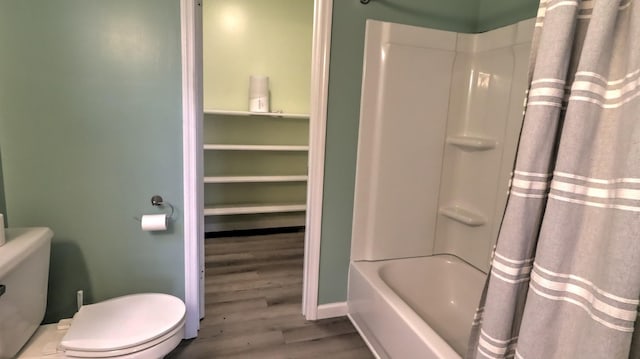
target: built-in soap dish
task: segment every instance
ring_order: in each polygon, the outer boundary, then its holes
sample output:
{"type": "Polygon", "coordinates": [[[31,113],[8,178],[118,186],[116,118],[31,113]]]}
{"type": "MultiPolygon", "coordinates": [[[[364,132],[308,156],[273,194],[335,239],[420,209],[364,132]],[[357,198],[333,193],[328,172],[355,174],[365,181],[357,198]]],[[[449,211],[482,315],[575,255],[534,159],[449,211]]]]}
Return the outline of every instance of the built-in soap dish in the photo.
{"type": "Polygon", "coordinates": [[[468,151],[484,151],[496,148],[497,143],[494,139],[476,136],[460,135],[462,136],[451,136],[446,139],[447,144],[453,145],[463,150],[468,151]]]}
{"type": "Polygon", "coordinates": [[[475,227],[480,226],[486,224],[487,221],[484,216],[471,210],[463,208],[459,206],[448,206],[439,208],[439,213],[444,216],[458,222],[468,226],[475,227]]]}

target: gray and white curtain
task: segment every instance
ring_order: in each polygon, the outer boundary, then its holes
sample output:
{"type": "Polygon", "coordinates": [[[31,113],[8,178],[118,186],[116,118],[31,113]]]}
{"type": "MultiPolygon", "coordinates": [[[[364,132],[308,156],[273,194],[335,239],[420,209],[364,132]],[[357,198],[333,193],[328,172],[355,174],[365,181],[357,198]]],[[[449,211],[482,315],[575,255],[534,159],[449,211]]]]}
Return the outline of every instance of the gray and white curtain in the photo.
{"type": "Polygon", "coordinates": [[[530,83],[523,127],[509,201],[492,261],[491,271],[474,323],[467,358],[582,359],[640,358],[640,326],[638,316],[640,293],[640,3],[632,0],[592,0],[588,1],[542,0],[539,10],[532,52],[530,83]]]}

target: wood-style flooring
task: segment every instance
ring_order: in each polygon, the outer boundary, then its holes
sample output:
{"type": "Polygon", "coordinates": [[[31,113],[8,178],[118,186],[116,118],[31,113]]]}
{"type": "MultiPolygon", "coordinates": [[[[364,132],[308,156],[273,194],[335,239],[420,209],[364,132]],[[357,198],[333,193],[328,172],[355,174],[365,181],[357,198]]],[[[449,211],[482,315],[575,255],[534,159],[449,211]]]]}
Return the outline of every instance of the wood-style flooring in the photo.
{"type": "Polygon", "coordinates": [[[206,274],[205,315],[197,338],[182,342],[167,358],[173,359],[224,358],[258,358],[263,359],[300,358],[363,359],[374,358],[352,325],[346,317],[309,322],[301,315],[302,280],[304,241],[302,232],[239,237],[212,238],[205,240],[205,262],[206,274]]]}

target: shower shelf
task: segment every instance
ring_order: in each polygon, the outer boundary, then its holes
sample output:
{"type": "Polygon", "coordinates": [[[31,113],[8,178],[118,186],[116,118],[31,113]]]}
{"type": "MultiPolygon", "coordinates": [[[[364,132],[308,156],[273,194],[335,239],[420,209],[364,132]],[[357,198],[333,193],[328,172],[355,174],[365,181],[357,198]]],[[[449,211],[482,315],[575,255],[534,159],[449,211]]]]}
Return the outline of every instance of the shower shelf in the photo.
{"type": "Polygon", "coordinates": [[[275,213],[296,212],[304,212],[306,209],[306,204],[301,203],[299,204],[253,204],[229,205],[205,207],[204,212],[204,216],[232,215],[253,214],[275,213]]]}
{"type": "Polygon", "coordinates": [[[204,183],[254,183],[277,182],[303,182],[307,181],[308,175],[291,175],[289,176],[214,176],[204,177],[204,183]]]}
{"type": "Polygon", "coordinates": [[[496,147],[496,140],[489,138],[461,135],[463,136],[452,136],[447,138],[446,142],[467,151],[484,151],[492,149],[496,147]]]}
{"type": "Polygon", "coordinates": [[[439,213],[444,216],[468,226],[474,227],[483,225],[486,223],[486,219],[481,215],[472,211],[473,210],[466,209],[459,206],[451,206],[449,207],[442,207],[439,209],[439,213]]]}
{"type": "Polygon", "coordinates": [[[250,145],[228,144],[204,144],[204,150],[217,150],[240,151],[280,151],[287,152],[285,151],[294,152],[304,152],[309,150],[309,146],[303,145],[250,145]]]}
{"type": "Polygon", "coordinates": [[[216,110],[218,109],[205,109],[204,114],[218,115],[241,116],[251,116],[274,117],[282,118],[303,119],[309,119],[309,114],[284,113],[280,112],[259,113],[246,111],[216,110]]]}

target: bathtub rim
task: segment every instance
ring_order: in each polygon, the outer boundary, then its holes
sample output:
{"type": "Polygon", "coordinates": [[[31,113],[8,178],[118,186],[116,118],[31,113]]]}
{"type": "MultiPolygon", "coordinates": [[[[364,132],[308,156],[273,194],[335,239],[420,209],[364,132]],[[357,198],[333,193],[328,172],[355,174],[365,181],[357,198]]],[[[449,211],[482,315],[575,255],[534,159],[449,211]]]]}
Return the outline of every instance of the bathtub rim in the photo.
{"type": "Polygon", "coordinates": [[[352,270],[357,270],[367,283],[378,295],[384,302],[428,348],[439,358],[461,359],[462,357],[408,304],[382,279],[379,272],[381,267],[389,262],[420,258],[441,257],[451,257],[486,275],[486,273],[458,256],[448,253],[439,253],[430,255],[370,261],[366,260],[350,261],[348,281],[347,306],[347,315],[358,331],[367,345],[378,359],[389,357],[372,329],[362,323],[359,319],[360,315],[352,310],[352,270]],[[375,338],[368,338],[370,333],[375,338]],[[384,355],[380,355],[379,350],[382,350],[384,355]]]}

